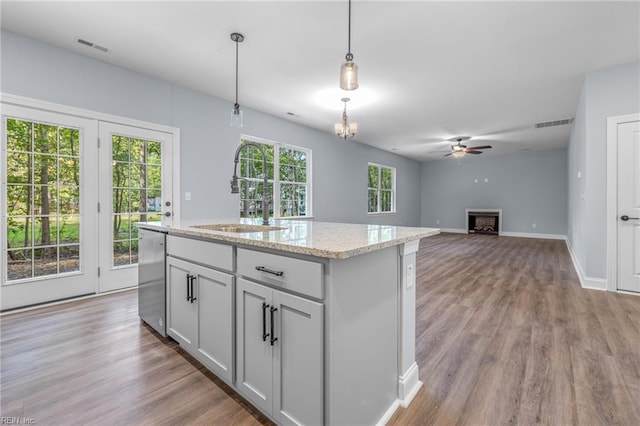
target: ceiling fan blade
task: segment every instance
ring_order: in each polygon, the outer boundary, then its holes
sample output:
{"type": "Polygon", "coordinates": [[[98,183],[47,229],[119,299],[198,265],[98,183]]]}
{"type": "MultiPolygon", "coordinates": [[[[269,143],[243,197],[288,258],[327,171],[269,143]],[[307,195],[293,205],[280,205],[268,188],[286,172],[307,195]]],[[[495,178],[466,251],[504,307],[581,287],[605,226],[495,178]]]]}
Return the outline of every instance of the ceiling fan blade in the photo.
{"type": "Polygon", "coordinates": [[[469,149],[479,150],[484,149],[489,149],[493,147],[490,145],[486,145],[484,146],[478,146],[470,147],[469,149]]]}
{"type": "Polygon", "coordinates": [[[452,155],[452,153],[447,153],[449,154],[445,154],[444,157],[452,155]]]}
{"type": "Polygon", "coordinates": [[[472,154],[481,154],[484,152],[480,151],[476,151],[470,150],[469,151],[465,151],[465,153],[472,154]]]}

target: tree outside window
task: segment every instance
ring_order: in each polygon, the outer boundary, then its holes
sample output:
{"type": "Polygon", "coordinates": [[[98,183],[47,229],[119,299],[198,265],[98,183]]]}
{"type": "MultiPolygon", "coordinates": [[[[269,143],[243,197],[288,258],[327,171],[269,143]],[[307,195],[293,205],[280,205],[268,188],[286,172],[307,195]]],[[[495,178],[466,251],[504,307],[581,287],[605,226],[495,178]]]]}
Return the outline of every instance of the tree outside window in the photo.
{"type": "MultiPolygon", "coordinates": [[[[266,172],[268,181],[267,192],[274,202],[269,205],[269,216],[275,218],[302,217],[311,216],[311,190],[310,177],[311,151],[304,148],[285,145],[273,142],[251,139],[251,141],[261,144],[267,158],[267,167],[266,172]]],[[[263,197],[264,173],[262,156],[259,150],[253,147],[249,147],[240,152],[240,217],[247,218],[261,218],[264,206],[263,197]]],[[[240,143],[250,140],[243,138],[240,143]]]]}
{"type": "Polygon", "coordinates": [[[372,214],[381,213],[391,213],[395,212],[395,197],[396,185],[395,178],[396,172],[395,168],[369,163],[368,168],[368,213],[372,214]]]}

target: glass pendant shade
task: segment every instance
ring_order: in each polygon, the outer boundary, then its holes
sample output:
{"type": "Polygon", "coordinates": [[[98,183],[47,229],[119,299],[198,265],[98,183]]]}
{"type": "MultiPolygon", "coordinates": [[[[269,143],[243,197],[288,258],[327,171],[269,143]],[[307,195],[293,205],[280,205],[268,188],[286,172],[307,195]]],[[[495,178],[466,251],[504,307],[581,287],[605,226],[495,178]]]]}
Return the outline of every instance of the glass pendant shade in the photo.
{"type": "Polygon", "coordinates": [[[340,78],[340,85],[341,89],[346,90],[354,90],[358,88],[358,65],[351,60],[347,60],[347,61],[343,63],[341,67],[340,78]]]}
{"type": "Polygon", "coordinates": [[[460,158],[464,156],[465,155],[465,151],[463,150],[454,150],[452,153],[452,155],[456,158],[460,158]]]}
{"type": "Polygon", "coordinates": [[[238,104],[235,104],[234,107],[231,112],[230,117],[230,126],[235,127],[242,128],[243,126],[243,112],[240,108],[238,104]]]}

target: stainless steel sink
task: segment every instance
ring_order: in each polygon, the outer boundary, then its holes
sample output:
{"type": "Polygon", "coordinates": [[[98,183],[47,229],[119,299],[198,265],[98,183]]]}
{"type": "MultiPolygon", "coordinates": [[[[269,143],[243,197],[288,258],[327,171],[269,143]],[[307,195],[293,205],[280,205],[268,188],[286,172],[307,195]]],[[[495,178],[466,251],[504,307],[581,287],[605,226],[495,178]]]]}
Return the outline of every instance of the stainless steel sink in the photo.
{"type": "Polygon", "coordinates": [[[204,225],[197,225],[192,227],[197,228],[224,232],[239,233],[266,232],[273,231],[277,231],[287,229],[283,227],[261,225],[241,224],[206,224],[204,225]]]}

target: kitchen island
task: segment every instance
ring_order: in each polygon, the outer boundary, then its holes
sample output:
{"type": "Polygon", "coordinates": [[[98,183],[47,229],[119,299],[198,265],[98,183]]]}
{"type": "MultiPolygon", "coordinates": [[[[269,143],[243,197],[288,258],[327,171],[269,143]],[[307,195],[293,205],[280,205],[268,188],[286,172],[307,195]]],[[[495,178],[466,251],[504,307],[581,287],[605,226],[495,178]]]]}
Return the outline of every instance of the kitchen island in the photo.
{"type": "Polygon", "coordinates": [[[139,227],[167,232],[167,333],[186,350],[278,424],[367,425],[385,423],[399,405],[407,406],[421,385],[415,360],[415,265],[419,239],[439,233],[438,229],[355,224],[326,223],[309,220],[277,220],[269,227],[260,226],[256,220],[226,220],[183,221],[168,228],[156,223],[140,223],[139,227]]]}

